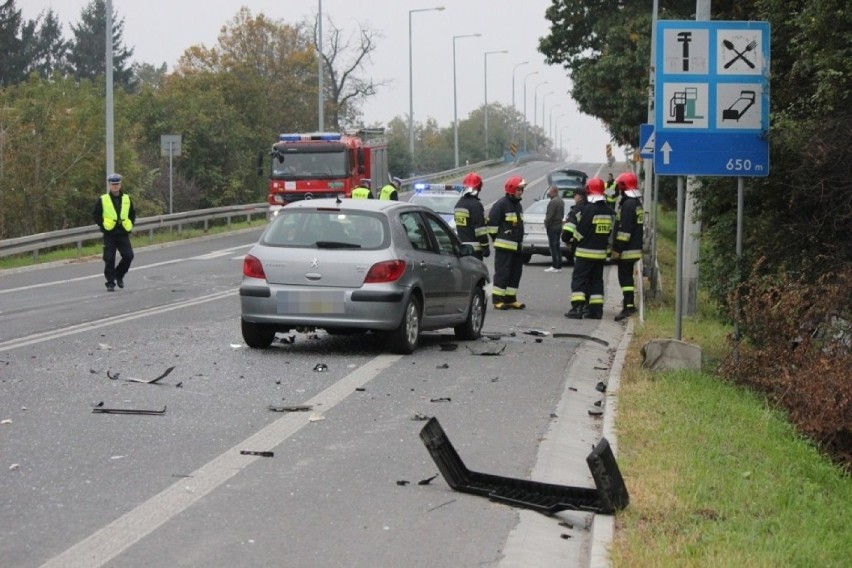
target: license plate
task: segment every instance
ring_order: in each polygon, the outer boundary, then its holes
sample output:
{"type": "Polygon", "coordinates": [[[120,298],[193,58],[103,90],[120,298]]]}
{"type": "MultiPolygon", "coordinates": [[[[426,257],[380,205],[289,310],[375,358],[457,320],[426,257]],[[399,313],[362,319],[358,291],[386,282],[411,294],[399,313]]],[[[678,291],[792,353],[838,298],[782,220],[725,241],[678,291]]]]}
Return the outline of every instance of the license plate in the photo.
{"type": "Polygon", "coordinates": [[[279,314],[340,314],[345,312],[345,300],[344,293],[339,291],[282,291],[277,293],[277,310],[279,314]]]}
{"type": "Polygon", "coordinates": [[[526,227],[528,233],[546,233],[545,226],[542,224],[533,223],[529,223],[526,227]]]}

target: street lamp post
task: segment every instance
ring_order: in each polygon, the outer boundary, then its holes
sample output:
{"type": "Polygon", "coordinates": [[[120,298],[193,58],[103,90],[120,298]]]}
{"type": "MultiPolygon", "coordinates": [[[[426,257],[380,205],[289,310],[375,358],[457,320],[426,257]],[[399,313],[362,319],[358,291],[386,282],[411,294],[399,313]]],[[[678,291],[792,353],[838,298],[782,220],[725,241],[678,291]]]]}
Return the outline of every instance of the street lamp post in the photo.
{"type": "Polygon", "coordinates": [[[454,111],[454,119],[453,123],[454,127],[454,160],[455,168],[459,167],[458,127],[457,110],[457,89],[456,66],[456,40],[458,39],[472,37],[481,37],[481,33],[477,33],[473,34],[468,34],[453,36],[453,89],[454,111]]]}
{"type": "Polygon", "coordinates": [[[527,107],[526,92],[526,80],[531,76],[539,73],[535,71],[527,74],[524,79],[524,110],[523,115],[524,123],[523,125],[524,129],[523,138],[523,142],[524,152],[528,151],[527,150],[527,116],[526,111],[527,107]]]}
{"type": "Polygon", "coordinates": [[[514,138],[516,127],[516,122],[515,118],[516,114],[515,93],[515,72],[518,67],[525,65],[529,63],[528,61],[524,61],[517,64],[513,67],[512,74],[512,113],[511,120],[512,130],[511,135],[514,142],[514,138]]]}
{"type": "Polygon", "coordinates": [[[414,147],[414,133],[413,110],[413,67],[412,63],[413,59],[412,54],[412,14],[416,12],[437,11],[442,11],[445,9],[442,5],[438,7],[409,10],[409,90],[410,94],[409,101],[409,119],[408,123],[409,129],[409,150],[413,161],[414,147]]]}
{"type": "Polygon", "coordinates": [[[487,61],[488,55],[497,54],[503,54],[508,53],[508,50],[498,50],[496,51],[490,51],[484,52],[484,99],[485,103],[484,110],[484,131],[485,151],[484,156],[487,161],[488,158],[488,107],[487,84],[487,61]]]}
{"type": "MultiPolygon", "coordinates": [[[[558,132],[559,126],[559,120],[565,116],[565,113],[560,114],[555,117],[555,119],[552,118],[552,113],[551,111],[550,136],[550,137],[553,142],[555,147],[556,141],[556,136],[558,132]]],[[[553,108],[558,107],[562,105],[555,105],[553,108]]]]}
{"type": "Polygon", "coordinates": [[[554,90],[546,93],[542,97],[542,122],[541,129],[542,127],[542,132],[546,134],[546,130],[545,127],[546,123],[545,118],[545,103],[547,96],[554,94],[554,90]]]}
{"type": "Polygon", "coordinates": [[[537,92],[539,87],[543,86],[548,84],[548,81],[544,81],[535,86],[534,92],[534,108],[533,127],[535,128],[537,125],[537,92]]]}

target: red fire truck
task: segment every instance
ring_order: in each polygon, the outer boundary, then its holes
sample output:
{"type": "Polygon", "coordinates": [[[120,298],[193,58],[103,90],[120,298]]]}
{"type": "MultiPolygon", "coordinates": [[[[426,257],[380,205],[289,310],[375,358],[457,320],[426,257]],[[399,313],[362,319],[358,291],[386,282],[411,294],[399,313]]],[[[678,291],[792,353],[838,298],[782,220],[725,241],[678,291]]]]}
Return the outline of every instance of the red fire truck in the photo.
{"type": "Polygon", "coordinates": [[[387,144],[384,135],[384,130],[360,130],[352,133],[288,133],[280,134],[270,153],[271,159],[268,200],[271,216],[288,203],[300,200],[343,195],[350,198],[352,189],[364,180],[369,180],[371,190],[376,196],[380,187],[388,182],[387,144]]]}

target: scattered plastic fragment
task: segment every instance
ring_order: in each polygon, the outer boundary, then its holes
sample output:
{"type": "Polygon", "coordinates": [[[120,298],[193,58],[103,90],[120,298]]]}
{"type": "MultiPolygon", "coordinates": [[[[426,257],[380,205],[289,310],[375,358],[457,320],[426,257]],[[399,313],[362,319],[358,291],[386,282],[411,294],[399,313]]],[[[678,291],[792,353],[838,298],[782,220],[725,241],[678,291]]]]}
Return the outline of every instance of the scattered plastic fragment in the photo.
{"type": "Polygon", "coordinates": [[[456,499],[453,499],[446,502],[440,504],[428,510],[428,512],[431,512],[446,505],[452,504],[453,503],[457,501],[456,499]]]}
{"type": "Polygon", "coordinates": [[[603,409],[599,407],[593,407],[588,410],[588,414],[591,416],[601,416],[603,413],[603,409]]]}
{"type": "Polygon", "coordinates": [[[286,337],[282,337],[279,339],[280,343],[285,344],[294,344],[295,342],[295,335],[293,335],[286,337]]]}
{"type": "Polygon", "coordinates": [[[598,382],[595,388],[597,391],[601,392],[605,392],[607,387],[607,385],[603,382],[598,382]]]}
{"type": "Polygon", "coordinates": [[[116,380],[119,378],[120,374],[120,372],[113,375],[111,375],[109,370],[107,370],[106,373],[109,379],[112,380],[116,380]]]}
{"type": "Polygon", "coordinates": [[[542,343],[543,341],[543,339],[541,338],[536,338],[535,341],[537,343],[542,343]]]}
{"type": "Polygon", "coordinates": [[[162,410],[151,410],[131,409],[109,408],[98,407],[91,409],[93,413],[127,414],[140,415],[164,415],[166,412],[166,406],[164,406],[162,410]]]}
{"type": "Polygon", "coordinates": [[[441,398],[436,398],[430,399],[430,402],[451,402],[451,398],[449,397],[439,397],[441,398]]]}
{"type": "Polygon", "coordinates": [[[325,420],[324,416],[320,414],[313,414],[309,419],[310,422],[316,422],[320,421],[325,420]]]}
{"type": "Polygon", "coordinates": [[[475,355],[486,356],[497,356],[501,354],[506,348],[508,344],[504,343],[500,346],[494,345],[484,344],[484,349],[474,349],[469,346],[468,347],[471,353],[475,355]]]}
{"type": "Polygon", "coordinates": [[[562,533],[561,535],[560,533],[560,538],[567,540],[572,538],[572,536],[568,534],[562,533]]]}
{"type": "Polygon", "coordinates": [[[14,463],[10,465],[9,470],[12,471],[19,469],[20,465],[18,463],[14,463]]]}
{"type": "Polygon", "coordinates": [[[436,366],[437,369],[448,369],[449,367],[450,366],[446,363],[444,363],[444,364],[436,366]]]}
{"type": "Polygon", "coordinates": [[[323,363],[319,363],[312,369],[316,372],[324,372],[328,370],[328,366],[323,363]]]}
{"type": "Polygon", "coordinates": [[[458,346],[458,344],[454,343],[442,343],[438,345],[442,351],[453,351],[457,350],[458,346]]]}
{"type": "Polygon", "coordinates": [[[103,343],[99,343],[97,347],[101,350],[111,350],[112,348],[109,344],[103,343]]]}
{"type": "Polygon", "coordinates": [[[420,412],[416,413],[412,416],[411,420],[416,421],[425,421],[429,420],[430,416],[429,416],[420,412]]]}
{"type": "Polygon", "coordinates": [[[238,349],[242,347],[242,345],[240,344],[235,344],[233,343],[229,346],[233,349],[238,349]]]}
{"type": "Polygon", "coordinates": [[[274,452],[270,451],[259,451],[241,450],[240,453],[242,455],[249,455],[265,457],[274,457],[274,452]]]}
{"type": "Polygon", "coordinates": [[[268,410],[275,412],[303,412],[312,410],[313,406],[311,405],[295,405],[279,406],[269,405],[268,410]]]}
{"type": "Polygon", "coordinates": [[[363,387],[356,387],[355,390],[357,392],[364,392],[367,390],[363,387]]]}
{"type": "Polygon", "coordinates": [[[420,480],[417,485],[429,485],[433,480],[437,478],[439,474],[436,474],[428,478],[420,480]]]}
{"type": "Polygon", "coordinates": [[[563,521],[558,523],[559,526],[564,527],[569,529],[573,529],[574,527],[573,523],[567,522],[568,521],[563,521]]]}
{"type": "Polygon", "coordinates": [[[121,455],[117,455],[109,457],[112,460],[117,460],[125,458],[127,456],[121,455]]]}
{"type": "Polygon", "coordinates": [[[411,483],[407,480],[398,480],[397,479],[396,484],[400,486],[405,486],[410,484],[411,483]]]}
{"type": "Polygon", "coordinates": [[[535,336],[545,337],[550,335],[550,333],[546,331],[534,329],[524,332],[525,334],[535,336]]]}
{"type": "Polygon", "coordinates": [[[169,375],[175,368],[175,365],[166,369],[162,374],[155,378],[150,380],[146,380],[133,378],[128,379],[127,378],[128,382],[133,382],[147,384],[156,384],[162,379],[169,375]]]}

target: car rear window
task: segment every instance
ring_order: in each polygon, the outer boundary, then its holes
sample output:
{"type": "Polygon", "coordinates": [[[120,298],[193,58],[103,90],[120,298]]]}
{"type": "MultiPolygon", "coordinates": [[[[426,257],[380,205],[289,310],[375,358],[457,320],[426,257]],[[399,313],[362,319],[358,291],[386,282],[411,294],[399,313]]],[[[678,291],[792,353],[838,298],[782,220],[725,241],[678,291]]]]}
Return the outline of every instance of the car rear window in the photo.
{"type": "Polygon", "coordinates": [[[343,212],[336,210],[288,209],[284,208],[261,236],[261,243],[267,246],[304,248],[348,248],[375,249],[384,247],[387,232],[384,218],[364,212],[343,212]]]}

